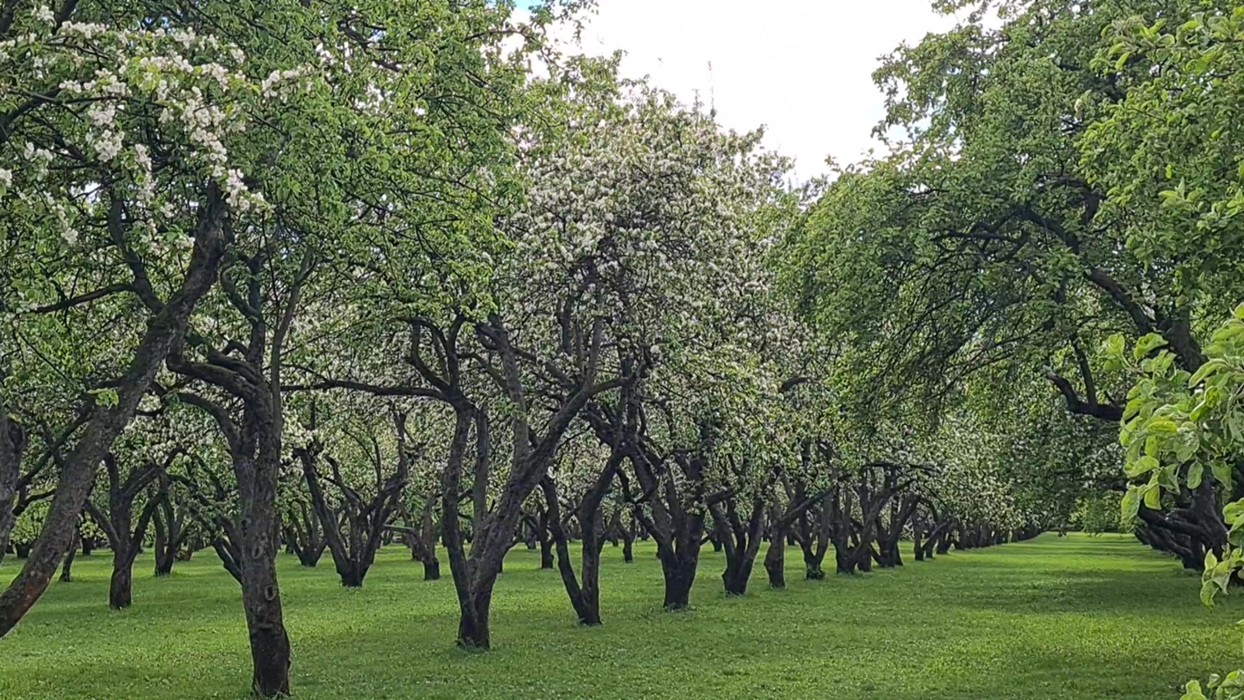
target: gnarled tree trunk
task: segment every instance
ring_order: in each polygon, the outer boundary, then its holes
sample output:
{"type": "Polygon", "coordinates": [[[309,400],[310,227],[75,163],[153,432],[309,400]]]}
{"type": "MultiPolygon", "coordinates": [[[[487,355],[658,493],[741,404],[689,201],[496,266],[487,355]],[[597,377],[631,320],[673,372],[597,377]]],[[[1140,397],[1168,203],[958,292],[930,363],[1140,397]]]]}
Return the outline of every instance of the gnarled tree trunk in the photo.
{"type": "Polygon", "coordinates": [[[405,413],[395,413],[393,417],[398,442],[398,457],[396,469],[388,478],[383,479],[378,446],[374,456],[375,495],[366,500],[344,480],[340,466],[331,456],[325,457],[332,470],[332,483],[337,484],[341,497],[341,509],[338,513],[329,502],[323,490],[317,464],[321,447],[315,446],[295,451],[301,463],[314,511],[318,518],[342,585],[346,587],[361,587],[381,545],[393,514],[397,512],[409,472],[409,456],[406,438],[405,413]]]}
{"type": "Polygon", "coordinates": [[[745,595],[762,539],[764,511],[764,502],[759,495],[752,499],[750,515],[745,523],[739,515],[735,499],[731,497],[710,507],[718,539],[722,544],[726,554],[727,566],[722,575],[724,590],[727,595],[739,596],[745,595]]]}
{"type": "Polygon", "coordinates": [[[419,527],[415,528],[410,514],[407,510],[404,515],[406,526],[404,533],[405,541],[411,552],[412,559],[422,563],[424,570],[424,581],[440,580],[440,562],[437,556],[436,546],[437,542],[437,529],[434,516],[437,499],[435,495],[428,497],[423,508],[419,527]]]}
{"type": "Polygon", "coordinates": [[[308,568],[315,568],[327,547],[327,541],[318,515],[301,499],[295,506],[287,508],[285,528],[286,535],[285,540],[288,547],[299,560],[301,566],[308,568]]]}
{"type": "Polygon", "coordinates": [[[27,446],[27,434],[21,423],[9,416],[4,405],[0,402],[0,560],[8,548],[11,533],[16,520],[15,503],[18,493],[18,482],[21,475],[22,459],[27,446]]]}
{"type": "Polygon", "coordinates": [[[132,603],[133,564],[140,550],[146,531],[159,503],[158,496],[152,496],[140,512],[137,522],[133,521],[135,499],[167,468],[181,451],[170,453],[163,465],[152,462],[133,468],[123,477],[116,457],[111,454],[105,455],[104,463],[107,476],[108,498],[107,513],[88,500],[85,509],[104,532],[113,554],[109,593],[109,607],[115,610],[127,609],[132,603]]]}
{"type": "Polygon", "coordinates": [[[556,485],[552,477],[546,475],[541,481],[541,488],[545,497],[546,522],[557,552],[557,563],[565,588],[581,624],[589,626],[601,625],[599,590],[599,578],[601,555],[605,538],[601,505],[610,488],[616,473],[625,455],[615,449],[595,480],[581,499],[577,511],[582,533],[581,564],[581,580],[576,578],[568,547],[568,538],[563,528],[556,485]]]}

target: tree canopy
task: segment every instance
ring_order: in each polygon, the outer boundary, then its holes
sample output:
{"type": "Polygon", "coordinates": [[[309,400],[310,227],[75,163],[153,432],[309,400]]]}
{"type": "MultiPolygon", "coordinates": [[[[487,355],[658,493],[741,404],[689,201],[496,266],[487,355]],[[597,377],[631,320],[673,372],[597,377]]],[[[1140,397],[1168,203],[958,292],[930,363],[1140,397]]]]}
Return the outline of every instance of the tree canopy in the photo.
{"type": "MultiPolygon", "coordinates": [[[[75,549],[106,545],[112,551],[111,608],[131,607],[134,560],[150,547],[158,576],[207,548],[240,585],[258,695],[289,695],[291,655],[275,561],[283,548],[311,569],[326,552],[343,587],[363,587],[381,546],[402,542],[435,580],[444,553],[457,597],[459,647],[490,650],[492,594],[511,547],[540,547],[582,625],[603,623],[599,566],[605,541],[654,540],[669,612],[689,608],[703,546],[724,552],[723,592],[743,596],[759,557],[771,587],[784,588],[786,547],[798,546],[808,580],[824,579],[827,553],[843,576],[901,566],[906,542],[915,560],[1032,537],[1045,530],[1127,531],[1204,575],[1203,599],[1225,592],[1243,567],[1241,345],[1244,341],[1244,164],[1239,0],[941,0],[939,10],[967,13],[957,27],[885,55],[873,78],[885,96],[884,150],[819,182],[796,182],[788,159],[764,146],[764,132],[725,129],[711,108],[620,75],[620,59],[573,56],[549,34],[580,21],[589,2],[545,2],[527,12],[494,0],[196,2],[9,0],[0,4],[0,542],[24,561],[0,599],[0,636],[16,627],[75,549]]],[[[1240,671],[1185,696],[1235,697],[1240,671]]]]}

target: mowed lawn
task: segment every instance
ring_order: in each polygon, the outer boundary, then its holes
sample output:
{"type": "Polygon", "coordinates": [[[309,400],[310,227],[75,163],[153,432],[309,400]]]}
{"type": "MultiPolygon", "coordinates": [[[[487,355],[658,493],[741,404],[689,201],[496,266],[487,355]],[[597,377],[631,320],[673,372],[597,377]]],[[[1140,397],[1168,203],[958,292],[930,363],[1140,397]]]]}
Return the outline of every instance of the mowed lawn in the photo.
{"type": "MultiPolygon", "coordinates": [[[[661,612],[661,574],[651,544],[637,549],[636,564],[623,564],[620,550],[607,547],[602,577],[604,628],[577,628],[557,573],[539,570],[537,553],[514,550],[495,592],[492,653],[472,655],[455,649],[456,607],[451,581],[422,582],[422,568],[398,548],[387,549],[360,591],[340,588],[327,556],[317,569],[301,569],[294,558],[282,558],[281,584],[294,651],[293,686],[297,698],[916,698],[1176,698],[1184,680],[1244,664],[1238,637],[1229,629],[1244,607],[1231,598],[1212,611],[1199,605],[1197,579],[1128,537],[1042,536],[1035,541],[946,556],[893,570],[813,582],[803,580],[796,549],[788,555],[789,589],[769,591],[759,565],[748,597],[727,599],[720,593],[721,556],[705,548],[690,613],[661,612]]],[[[78,559],[74,583],[56,583],[22,624],[0,644],[0,698],[246,698],[250,665],[238,588],[208,549],[164,580],[152,577],[150,559],[139,559],[132,610],[107,610],[108,553],[78,559]]],[[[12,559],[0,564],[0,579],[7,580],[17,569],[12,559]]]]}

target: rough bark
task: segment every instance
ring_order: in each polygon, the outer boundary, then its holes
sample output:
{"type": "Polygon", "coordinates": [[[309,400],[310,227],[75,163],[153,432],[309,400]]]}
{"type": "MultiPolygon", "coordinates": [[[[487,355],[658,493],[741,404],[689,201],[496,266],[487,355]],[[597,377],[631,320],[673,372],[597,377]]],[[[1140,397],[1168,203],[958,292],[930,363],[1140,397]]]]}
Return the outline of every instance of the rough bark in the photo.
{"type": "Polygon", "coordinates": [[[27,434],[22,424],[9,416],[4,405],[0,402],[0,559],[8,548],[10,536],[16,520],[15,505],[18,494],[18,484],[21,473],[22,461],[27,445],[27,434]]]}
{"type": "Polygon", "coordinates": [[[637,526],[634,515],[629,509],[625,509],[625,513],[623,514],[624,509],[620,508],[616,519],[618,530],[622,543],[623,562],[629,564],[634,562],[634,545],[637,535],[637,526]]]}
{"type": "Polygon", "coordinates": [[[466,319],[458,319],[446,335],[429,322],[417,327],[437,338],[443,375],[429,367],[416,348],[411,359],[426,380],[439,389],[440,397],[455,410],[455,429],[448,468],[443,472],[442,489],[444,538],[460,606],[459,646],[483,650],[490,648],[488,621],[493,586],[520,519],[523,504],[547,473],[565,432],[591,398],[625,383],[621,378],[597,382],[604,336],[603,320],[595,318],[586,329],[569,318],[563,319],[567,329],[582,340],[576,378],[565,377],[565,396],[543,423],[543,432],[537,433],[530,421],[531,408],[520,362],[525,355],[512,345],[508,331],[499,315],[491,315],[485,323],[477,323],[473,329],[481,346],[495,357],[501,368],[491,375],[514,409],[511,419],[510,471],[492,509],[480,516],[480,503],[475,503],[474,539],[468,556],[461,538],[458,503],[462,468],[469,431],[479,418],[483,427],[476,427],[476,469],[473,493],[478,495],[487,482],[491,459],[487,443],[487,417],[464,396],[458,374],[457,335],[466,319]]]}
{"type": "MultiPolygon", "coordinates": [[[[788,531],[794,541],[800,547],[805,568],[805,579],[810,580],[824,580],[823,562],[831,543],[835,544],[836,551],[840,542],[834,537],[838,531],[835,528],[837,515],[841,506],[839,491],[835,490],[821,495],[796,517],[788,531]]],[[[849,496],[845,507],[850,508],[849,496]]]]}
{"type": "Polygon", "coordinates": [[[884,522],[882,518],[878,516],[876,527],[879,551],[878,564],[883,568],[891,568],[903,565],[899,543],[905,527],[912,517],[922,500],[912,494],[907,494],[890,504],[888,522],[884,522]]]}
{"type": "Polygon", "coordinates": [[[699,444],[695,450],[662,454],[655,443],[639,431],[642,403],[634,386],[626,386],[616,407],[594,404],[585,415],[602,445],[621,445],[640,489],[632,489],[625,470],[619,470],[618,475],[625,499],[630,504],[643,532],[655,541],[664,579],[663,608],[668,611],[679,611],[688,608],[701,548],[704,542],[704,509],[729,494],[705,495],[703,478],[706,455],[712,448],[714,434],[712,425],[701,423],[699,444]],[[682,478],[677,480],[668,472],[672,468],[680,469],[682,478]]]}
{"type": "Polygon", "coordinates": [[[777,537],[771,536],[764,560],[764,566],[770,587],[774,589],[782,589],[786,588],[785,573],[785,533],[777,533],[777,537]]]}
{"type": "Polygon", "coordinates": [[[241,573],[242,595],[250,642],[253,667],[252,689],[263,698],[289,695],[290,642],[283,623],[283,614],[276,572],[279,521],[276,506],[276,486],[280,463],[279,435],[274,432],[270,416],[252,412],[258,447],[254,460],[244,456],[233,463],[243,495],[239,568],[241,573]]]}

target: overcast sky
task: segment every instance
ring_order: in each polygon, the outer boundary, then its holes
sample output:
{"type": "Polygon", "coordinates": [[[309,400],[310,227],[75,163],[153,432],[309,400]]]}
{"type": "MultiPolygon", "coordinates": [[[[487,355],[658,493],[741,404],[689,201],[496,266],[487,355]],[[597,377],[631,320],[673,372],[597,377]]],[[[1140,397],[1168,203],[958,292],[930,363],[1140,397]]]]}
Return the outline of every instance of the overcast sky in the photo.
{"type": "Polygon", "coordinates": [[[916,41],[929,32],[948,29],[954,21],[931,11],[928,0],[600,0],[598,11],[590,17],[581,47],[588,54],[607,54],[618,48],[626,52],[622,72],[629,77],[651,76],[652,82],[690,102],[698,92],[704,101],[715,103],[721,123],[743,131],[766,125],[768,146],[797,159],[797,175],[805,178],[826,172],[824,160],[828,155],[845,164],[859,159],[874,143],[870,131],[882,115],[882,96],[870,79],[879,57],[904,41],[916,41]]]}

